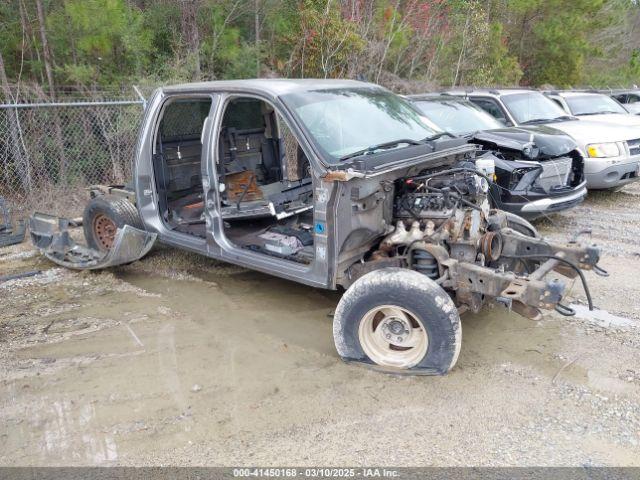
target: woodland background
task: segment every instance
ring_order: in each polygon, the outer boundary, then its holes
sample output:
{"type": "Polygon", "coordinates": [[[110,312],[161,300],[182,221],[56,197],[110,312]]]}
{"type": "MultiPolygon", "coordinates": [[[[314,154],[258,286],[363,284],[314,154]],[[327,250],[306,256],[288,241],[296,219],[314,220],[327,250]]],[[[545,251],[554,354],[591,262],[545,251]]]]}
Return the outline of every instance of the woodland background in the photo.
{"type": "Polygon", "coordinates": [[[22,94],[50,99],[76,92],[117,91],[130,90],[131,85],[153,85],[198,80],[261,77],[341,77],[365,79],[403,91],[462,85],[595,86],[629,86],[640,81],[640,2],[634,0],[218,0],[0,0],[0,95],[13,101],[22,94]]]}
{"type": "Polygon", "coordinates": [[[24,216],[37,209],[67,215],[80,212],[87,199],[83,187],[93,184],[121,184],[130,179],[138,130],[145,107],[140,97],[148,97],[154,86],[188,81],[260,77],[345,77],[374,81],[402,93],[427,91],[438,87],[519,85],[536,86],[629,86],[640,81],[640,0],[104,0],[0,0],[0,195],[8,199],[14,216],[24,216]]]}

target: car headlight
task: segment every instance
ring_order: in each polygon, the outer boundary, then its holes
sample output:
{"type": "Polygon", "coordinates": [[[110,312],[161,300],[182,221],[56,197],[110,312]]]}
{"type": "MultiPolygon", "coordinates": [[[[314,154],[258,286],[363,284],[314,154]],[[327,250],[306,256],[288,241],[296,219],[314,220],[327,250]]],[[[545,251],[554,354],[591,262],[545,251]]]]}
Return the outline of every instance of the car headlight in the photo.
{"type": "Polygon", "coordinates": [[[601,143],[597,144],[591,144],[587,146],[587,152],[589,157],[594,158],[598,158],[615,157],[620,155],[620,151],[618,145],[615,143],[601,143]]]}
{"type": "Polygon", "coordinates": [[[513,169],[511,173],[509,184],[509,190],[517,190],[521,182],[523,183],[523,187],[529,185],[534,181],[538,174],[538,171],[542,169],[540,166],[534,166],[530,167],[521,167],[513,169]]]}

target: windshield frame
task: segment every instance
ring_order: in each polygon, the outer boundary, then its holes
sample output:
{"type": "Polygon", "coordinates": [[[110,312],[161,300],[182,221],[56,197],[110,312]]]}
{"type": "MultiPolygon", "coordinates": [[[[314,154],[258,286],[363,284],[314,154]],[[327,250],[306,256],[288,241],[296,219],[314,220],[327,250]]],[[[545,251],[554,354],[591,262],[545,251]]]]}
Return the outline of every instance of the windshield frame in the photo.
{"type": "MultiPolygon", "coordinates": [[[[414,105],[413,102],[382,87],[374,85],[364,85],[361,87],[350,87],[322,88],[299,91],[289,93],[278,96],[279,102],[287,109],[288,113],[292,116],[304,135],[317,153],[325,167],[332,168],[349,162],[343,161],[344,157],[357,158],[361,155],[355,156],[349,155],[361,149],[353,149],[353,152],[344,153],[338,156],[331,153],[321,144],[297,111],[297,108],[305,105],[296,105],[295,99],[310,94],[337,91],[352,91],[356,93],[359,91],[382,94],[394,97],[400,101],[405,106],[416,114],[425,130],[425,138],[434,135],[442,133],[441,129],[434,124],[423,114],[421,110],[414,105]]],[[[369,152],[363,155],[370,156],[388,152],[396,149],[399,150],[405,146],[414,146],[401,142],[402,147],[380,149],[373,152],[369,152]]],[[[383,143],[379,140],[374,143],[383,143]]],[[[402,140],[400,138],[392,140],[402,140]]],[[[424,140],[422,138],[415,141],[424,140]]],[[[425,146],[429,145],[425,142],[425,146]]]]}
{"type": "Polygon", "coordinates": [[[435,97],[431,98],[427,97],[415,97],[410,100],[414,102],[417,108],[421,109],[420,103],[438,104],[444,106],[449,109],[452,109],[451,104],[455,104],[479,114],[480,120],[482,122],[482,117],[486,118],[489,123],[494,124],[489,128],[479,128],[467,131],[461,131],[448,128],[444,125],[439,124],[437,120],[429,116],[429,112],[421,110],[422,114],[428,118],[435,125],[442,130],[446,130],[458,136],[467,136],[479,131],[497,130],[505,127],[502,123],[486,111],[469,100],[455,97],[449,98],[435,97]]]}
{"type": "Polygon", "coordinates": [[[518,125],[541,119],[548,120],[549,123],[561,118],[569,116],[564,110],[552,100],[542,93],[535,91],[528,91],[524,92],[510,93],[499,96],[501,101],[511,117],[515,120],[518,125]],[[513,100],[522,99],[528,97],[539,99],[543,99],[542,104],[551,106],[548,111],[551,116],[530,115],[529,117],[522,117],[522,112],[514,108],[513,100]]]}

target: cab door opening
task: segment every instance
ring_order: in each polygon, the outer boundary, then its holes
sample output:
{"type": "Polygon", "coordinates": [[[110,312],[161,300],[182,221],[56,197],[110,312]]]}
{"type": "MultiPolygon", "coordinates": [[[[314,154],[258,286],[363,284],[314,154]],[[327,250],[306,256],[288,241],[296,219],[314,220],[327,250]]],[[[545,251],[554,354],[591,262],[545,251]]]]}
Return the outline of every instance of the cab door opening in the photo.
{"type": "Polygon", "coordinates": [[[220,210],[224,225],[224,234],[237,247],[305,264],[311,263],[314,257],[313,220],[313,183],[308,159],[288,126],[272,106],[266,102],[252,97],[235,97],[227,103],[218,137],[218,160],[217,169],[220,194],[220,210]]]}
{"type": "Polygon", "coordinates": [[[164,223],[171,230],[205,238],[205,227],[202,178],[202,132],[205,120],[209,114],[212,102],[210,97],[194,97],[169,100],[163,110],[156,134],[154,145],[153,164],[155,183],[158,200],[158,212],[164,223]]]}

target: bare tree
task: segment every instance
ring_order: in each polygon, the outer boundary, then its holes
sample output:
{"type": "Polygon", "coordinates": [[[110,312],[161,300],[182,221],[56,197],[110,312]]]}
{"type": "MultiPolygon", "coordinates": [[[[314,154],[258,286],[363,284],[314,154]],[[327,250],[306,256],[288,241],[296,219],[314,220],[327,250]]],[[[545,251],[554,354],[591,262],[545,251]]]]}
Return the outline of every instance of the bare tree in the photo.
{"type": "MultiPolygon", "coordinates": [[[[17,109],[7,109],[6,112],[9,131],[11,139],[11,144],[8,149],[13,152],[13,161],[17,168],[20,174],[20,178],[24,191],[29,192],[32,186],[31,174],[28,155],[25,155],[22,149],[22,140],[20,130],[20,124],[17,109]]],[[[7,78],[3,56],[0,51],[0,85],[6,102],[16,101],[12,94],[7,78]]],[[[5,165],[3,171],[8,172],[8,165],[5,165]]]]}
{"type": "Polygon", "coordinates": [[[200,46],[200,37],[197,19],[198,10],[200,6],[200,0],[180,0],[181,18],[181,29],[183,40],[186,44],[188,54],[193,63],[193,79],[198,81],[201,77],[200,46]]]}
{"type": "Polygon", "coordinates": [[[55,89],[52,64],[53,66],[53,61],[50,49],[46,30],[45,15],[42,3],[42,0],[35,0],[39,27],[40,37],[42,44],[43,56],[46,75],[50,94],[53,100],[55,97],[55,89]]]}
{"type": "MultiPolygon", "coordinates": [[[[227,27],[248,11],[246,8],[240,8],[242,5],[247,6],[248,2],[243,2],[243,0],[233,0],[233,1],[228,9],[224,19],[220,25],[214,24],[213,30],[209,36],[211,39],[211,44],[210,65],[214,64],[213,60],[218,50],[218,46],[221,39],[224,34],[227,27]]],[[[214,78],[216,74],[213,70],[208,74],[214,78]]],[[[259,21],[257,14],[253,21],[259,21]]],[[[260,29],[259,23],[256,23],[258,30],[260,29]]],[[[257,7],[258,1],[256,0],[255,6],[257,7]]],[[[221,9],[221,4],[217,6],[221,9]]]]}
{"type": "MultiPolygon", "coordinates": [[[[335,67],[335,56],[341,51],[350,32],[343,28],[343,33],[338,37],[331,34],[326,34],[325,30],[326,22],[322,22],[321,27],[320,60],[324,78],[328,77],[335,67]]],[[[333,0],[327,0],[325,11],[325,19],[329,19],[331,6],[333,0]]]]}
{"type": "Polygon", "coordinates": [[[452,86],[456,85],[458,81],[461,67],[465,53],[467,44],[467,39],[470,23],[470,19],[471,15],[467,14],[463,31],[462,32],[462,41],[458,58],[456,66],[455,74],[453,79],[452,86]]]}
{"type": "MultiPolygon", "coordinates": [[[[39,50],[33,47],[37,44],[34,34],[28,12],[23,0],[18,0],[18,7],[23,35],[29,40],[24,43],[27,56],[30,60],[34,60],[34,53],[38,63],[42,63],[39,50]]],[[[40,83],[44,85],[45,80],[40,70],[40,83]]]]}
{"type": "Polygon", "coordinates": [[[379,59],[378,68],[375,79],[376,83],[378,83],[380,78],[389,49],[395,37],[399,30],[403,27],[404,23],[404,18],[401,19],[399,24],[396,28],[396,23],[400,14],[397,11],[399,4],[397,1],[393,8],[391,16],[391,21],[389,25],[388,32],[385,39],[383,51],[379,59]]]}
{"type": "MultiPolygon", "coordinates": [[[[56,92],[53,71],[53,57],[49,45],[46,29],[46,17],[42,2],[42,0],[35,0],[37,15],[39,26],[39,30],[42,47],[45,70],[49,91],[51,101],[55,100],[56,96],[56,92]]],[[[66,176],[68,163],[59,115],[54,111],[52,117],[54,134],[59,156],[59,171],[60,177],[64,179],[66,176]]]]}
{"type": "Polygon", "coordinates": [[[254,7],[254,22],[255,38],[256,60],[256,77],[260,77],[261,73],[261,67],[260,44],[260,18],[259,14],[260,4],[260,0],[255,0],[254,7]]]}

